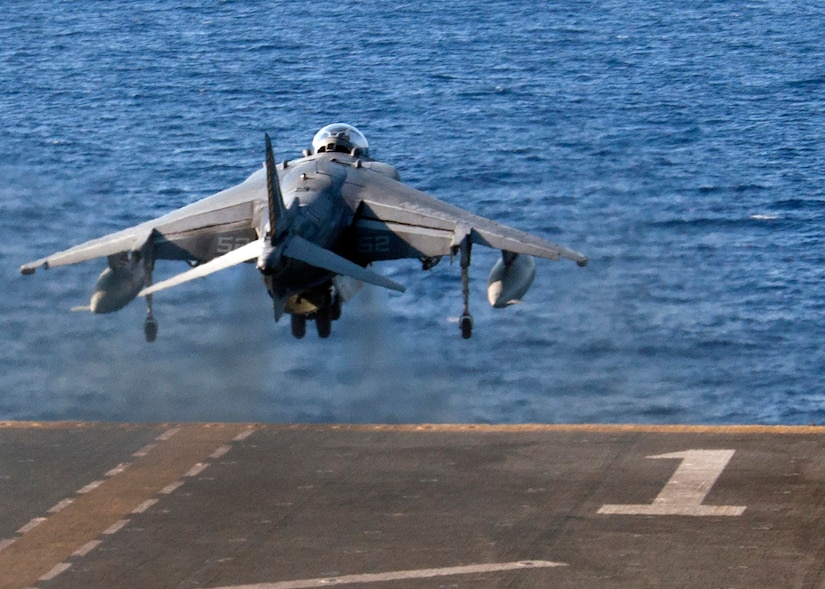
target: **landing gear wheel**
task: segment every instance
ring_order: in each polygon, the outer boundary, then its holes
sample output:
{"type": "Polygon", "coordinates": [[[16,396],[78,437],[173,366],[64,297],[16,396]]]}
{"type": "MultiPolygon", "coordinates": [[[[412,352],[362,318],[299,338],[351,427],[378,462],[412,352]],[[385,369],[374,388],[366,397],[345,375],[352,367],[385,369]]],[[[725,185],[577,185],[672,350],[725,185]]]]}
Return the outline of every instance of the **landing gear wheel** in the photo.
{"type": "Polygon", "coordinates": [[[331,310],[329,306],[325,305],[316,312],[315,322],[318,335],[320,338],[324,339],[328,338],[331,334],[332,323],[331,310]]]}
{"type": "Polygon", "coordinates": [[[335,295],[331,304],[330,315],[332,321],[336,321],[340,319],[342,312],[342,303],[339,296],[335,295]]]}
{"type": "Polygon", "coordinates": [[[291,315],[291,331],[293,336],[297,339],[302,339],[306,334],[306,317],[302,315],[296,315],[291,315]]]}
{"type": "Polygon", "coordinates": [[[155,341],[156,339],[159,327],[157,320],[152,316],[148,316],[144,323],[144,332],[146,341],[151,343],[155,341]]]}
{"type": "MultiPolygon", "coordinates": [[[[325,339],[331,335],[332,323],[335,317],[335,309],[336,301],[334,301],[332,292],[329,291],[324,294],[323,299],[315,314],[315,320],[317,332],[320,338],[325,339]]],[[[340,306],[337,313],[340,315],[340,306]]]]}
{"type": "Polygon", "coordinates": [[[472,316],[468,314],[465,314],[460,317],[459,323],[463,339],[468,339],[472,336],[473,322],[472,316]]]}

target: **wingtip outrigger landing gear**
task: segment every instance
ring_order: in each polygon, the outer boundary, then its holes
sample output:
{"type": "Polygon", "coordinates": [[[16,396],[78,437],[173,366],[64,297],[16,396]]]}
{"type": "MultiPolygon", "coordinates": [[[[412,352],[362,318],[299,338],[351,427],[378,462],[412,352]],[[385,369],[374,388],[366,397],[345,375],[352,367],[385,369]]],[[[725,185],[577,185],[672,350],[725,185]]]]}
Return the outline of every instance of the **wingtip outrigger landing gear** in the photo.
{"type": "Polygon", "coordinates": [[[147,316],[144,323],[144,332],[146,341],[150,343],[156,340],[159,327],[158,321],[154,318],[151,307],[151,295],[148,295],[147,299],[149,300],[149,307],[147,311],[147,316]]]}
{"type": "MultiPolygon", "coordinates": [[[[144,333],[146,341],[150,343],[155,341],[158,333],[159,325],[153,314],[152,297],[154,295],[150,294],[146,296],[147,308],[147,315],[144,324],[144,333]]],[[[152,285],[152,276],[153,264],[148,257],[145,257],[145,265],[146,285],[147,287],[152,285]]]]}
{"type": "Polygon", "coordinates": [[[468,235],[461,242],[460,246],[461,264],[462,292],[464,308],[463,312],[459,320],[459,324],[463,338],[468,339],[472,336],[473,322],[473,318],[469,311],[469,269],[471,261],[471,242],[468,235]]]}
{"type": "Polygon", "coordinates": [[[463,339],[469,339],[472,335],[473,321],[472,316],[468,313],[464,313],[460,318],[459,323],[463,339]]]}

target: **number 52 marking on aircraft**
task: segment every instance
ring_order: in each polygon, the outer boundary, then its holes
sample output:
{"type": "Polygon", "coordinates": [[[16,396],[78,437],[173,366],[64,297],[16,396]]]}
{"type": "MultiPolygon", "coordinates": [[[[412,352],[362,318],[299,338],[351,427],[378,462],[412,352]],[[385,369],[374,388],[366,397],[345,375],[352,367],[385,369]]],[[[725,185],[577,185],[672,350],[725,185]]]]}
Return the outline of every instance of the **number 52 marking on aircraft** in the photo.
{"type": "Polygon", "coordinates": [[[359,237],[357,241],[357,250],[359,254],[388,253],[390,252],[390,236],[385,234],[381,234],[377,235],[364,235],[359,237]]]}
{"type": "Polygon", "coordinates": [[[222,235],[217,238],[216,251],[217,255],[223,255],[243,246],[247,244],[251,241],[248,237],[240,236],[222,235]]]}
{"type": "Polygon", "coordinates": [[[652,504],[639,504],[604,505],[599,509],[598,514],[617,515],[671,515],[694,516],[741,516],[747,506],[733,506],[727,505],[717,506],[703,505],[705,498],[735,453],[735,450],[687,450],[687,451],[651,456],[650,459],[681,459],[681,463],[652,504]]]}

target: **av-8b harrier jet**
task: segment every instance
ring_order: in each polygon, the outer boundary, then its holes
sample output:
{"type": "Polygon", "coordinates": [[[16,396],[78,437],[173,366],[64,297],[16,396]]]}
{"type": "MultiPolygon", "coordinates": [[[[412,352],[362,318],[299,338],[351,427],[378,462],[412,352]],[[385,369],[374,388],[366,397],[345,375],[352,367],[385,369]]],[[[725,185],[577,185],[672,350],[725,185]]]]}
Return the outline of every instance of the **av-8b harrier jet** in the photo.
{"type": "Polygon", "coordinates": [[[532,283],[535,272],[534,256],[554,260],[566,258],[584,267],[588,259],[582,254],[445,203],[402,183],[394,166],[371,159],[365,135],[349,124],[332,124],[321,129],[301,158],[276,165],[268,134],[264,166],[240,184],[158,218],[82,244],[21,266],[22,274],[33,274],[38,267],[51,268],[107,256],[108,266],[99,277],[89,307],[93,313],[107,313],[119,310],[138,296],[146,297],[148,309],[144,327],[147,341],[154,341],[159,327],[152,310],[152,296],[159,291],[246,262],[255,262],[273,302],[275,321],[289,313],[294,337],[304,337],[308,320],[314,321],[320,338],[330,336],[332,322],[340,317],[341,307],[365,282],[401,292],[405,288],[368,267],[374,262],[406,258],[419,258],[425,271],[435,266],[443,256],[460,256],[464,308],[459,323],[463,338],[471,337],[473,321],[469,311],[469,269],[473,243],[499,249],[503,253],[488,276],[488,298],[492,307],[505,307],[521,299],[532,283]],[[155,284],[152,277],[156,260],[177,260],[188,262],[192,269],[155,284]]]}

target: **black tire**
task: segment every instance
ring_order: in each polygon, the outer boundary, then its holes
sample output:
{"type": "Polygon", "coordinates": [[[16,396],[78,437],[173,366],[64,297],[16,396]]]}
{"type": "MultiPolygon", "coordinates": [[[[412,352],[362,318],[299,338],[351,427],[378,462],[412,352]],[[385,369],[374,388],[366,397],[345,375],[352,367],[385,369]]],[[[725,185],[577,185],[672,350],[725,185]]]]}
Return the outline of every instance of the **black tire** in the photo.
{"type": "Polygon", "coordinates": [[[155,319],[150,317],[151,318],[147,318],[144,324],[144,332],[146,341],[151,343],[155,341],[157,337],[159,327],[158,323],[155,319]]]}
{"type": "Polygon", "coordinates": [[[333,308],[332,292],[328,292],[324,295],[323,302],[319,307],[315,314],[315,318],[316,328],[318,335],[321,339],[326,339],[331,335],[333,316],[334,313],[333,308]]]}
{"type": "Polygon", "coordinates": [[[336,295],[331,305],[331,313],[330,311],[332,321],[336,321],[340,319],[342,312],[342,303],[339,297],[336,295]]]}
{"type": "Polygon", "coordinates": [[[332,325],[332,321],[328,307],[317,312],[315,320],[317,332],[320,338],[325,339],[331,335],[332,325]]]}
{"type": "Polygon", "coordinates": [[[291,331],[293,336],[297,339],[302,339],[306,334],[306,320],[305,316],[296,314],[291,316],[291,331]]]}
{"type": "Polygon", "coordinates": [[[459,323],[463,339],[469,339],[472,335],[473,324],[472,317],[468,315],[463,315],[460,319],[459,323]]]}

